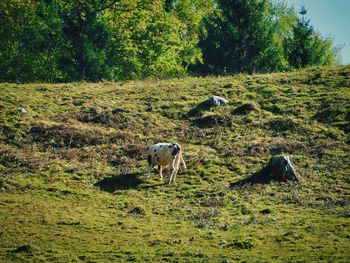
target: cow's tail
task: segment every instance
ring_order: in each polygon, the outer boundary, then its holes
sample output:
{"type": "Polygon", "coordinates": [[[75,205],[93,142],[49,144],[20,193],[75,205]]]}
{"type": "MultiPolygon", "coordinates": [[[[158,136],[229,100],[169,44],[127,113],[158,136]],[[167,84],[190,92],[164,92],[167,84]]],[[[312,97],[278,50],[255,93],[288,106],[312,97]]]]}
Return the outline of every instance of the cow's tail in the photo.
{"type": "Polygon", "coordinates": [[[180,162],[179,154],[177,154],[174,159],[174,164],[173,162],[174,168],[177,172],[179,170],[180,162]]]}
{"type": "Polygon", "coordinates": [[[182,155],[182,151],[180,151],[180,160],[183,165],[184,168],[187,169],[187,167],[184,160],[182,155]]]}
{"type": "Polygon", "coordinates": [[[182,150],[179,144],[177,143],[175,143],[176,147],[178,147],[179,151],[175,159],[176,163],[175,161],[177,169],[178,171],[178,168],[179,170],[181,163],[186,170],[187,168],[187,167],[184,161],[182,154],[182,150]]]}

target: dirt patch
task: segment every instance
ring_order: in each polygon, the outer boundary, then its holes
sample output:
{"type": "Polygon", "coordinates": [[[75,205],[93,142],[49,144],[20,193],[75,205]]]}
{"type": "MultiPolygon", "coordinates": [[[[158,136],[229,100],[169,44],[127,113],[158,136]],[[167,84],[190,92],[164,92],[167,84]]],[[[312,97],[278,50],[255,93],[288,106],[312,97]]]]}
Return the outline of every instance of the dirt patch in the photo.
{"type": "Polygon", "coordinates": [[[133,159],[140,160],[145,159],[146,156],[145,155],[146,150],[144,146],[142,145],[128,144],[130,145],[125,145],[122,147],[123,155],[126,156],[127,156],[133,159]]]}
{"type": "Polygon", "coordinates": [[[267,124],[268,128],[276,133],[289,131],[300,132],[305,132],[306,130],[305,128],[301,127],[301,125],[289,118],[278,118],[268,121],[267,124]]]}
{"type": "Polygon", "coordinates": [[[229,127],[233,126],[232,125],[232,121],[230,117],[228,116],[214,115],[210,115],[208,116],[207,116],[195,119],[193,122],[194,125],[201,128],[210,128],[218,126],[229,127]]]}
{"type": "Polygon", "coordinates": [[[237,249],[243,250],[244,249],[251,249],[255,246],[253,241],[249,240],[234,240],[232,243],[227,245],[227,247],[231,247],[237,249]]]}
{"type": "Polygon", "coordinates": [[[109,138],[100,133],[96,131],[93,132],[80,130],[66,125],[56,125],[48,127],[41,125],[32,126],[29,132],[31,136],[33,142],[37,143],[44,147],[57,147],[80,148],[86,146],[92,146],[108,142],[109,138]]]}
{"type": "MultiPolygon", "coordinates": [[[[339,122],[343,122],[348,124],[349,127],[350,117],[350,107],[348,104],[347,106],[347,101],[327,101],[322,104],[317,112],[312,118],[322,123],[326,123],[329,124],[339,122]]],[[[342,126],[346,127],[346,125],[342,126]]]]}
{"type": "Polygon", "coordinates": [[[25,124],[17,124],[17,126],[16,127],[4,124],[0,125],[0,137],[2,137],[4,142],[11,145],[20,146],[26,141],[27,137],[25,130],[29,129],[28,128],[25,124]]]}
{"type": "Polygon", "coordinates": [[[108,157],[107,158],[108,163],[113,166],[118,168],[122,173],[126,173],[130,172],[131,168],[137,165],[138,161],[147,159],[146,158],[146,150],[144,146],[140,145],[131,144],[129,145],[125,145],[121,147],[116,148],[107,150],[107,152],[105,153],[108,157]]]}
{"type": "Polygon", "coordinates": [[[270,144],[262,143],[257,143],[247,146],[245,153],[246,154],[254,156],[264,155],[268,153],[272,155],[274,155],[284,153],[294,154],[299,153],[307,153],[311,150],[304,143],[297,141],[278,141],[278,142],[270,144]]]}
{"type": "Polygon", "coordinates": [[[33,156],[33,152],[29,150],[25,150],[5,149],[0,149],[0,164],[7,168],[11,168],[16,169],[23,168],[27,169],[31,171],[36,169],[39,165],[39,161],[33,156]]]}
{"type": "Polygon", "coordinates": [[[24,245],[23,245],[11,251],[13,253],[25,253],[30,256],[34,255],[34,249],[32,245],[26,244],[24,245]]]}
{"type": "Polygon", "coordinates": [[[231,111],[231,114],[234,115],[244,115],[248,114],[253,111],[258,111],[258,110],[257,106],[253,103],[244,103],[244,104],[231,111]]]}
{"type": "Polygon", "coordinates": [[[120,109],[108,110],[100,110],[96,108],[92,107],[85,109],[75,114],[75,118],[81,122],[86,123],[90,123],[101,124],[106,126],[110,126],[117,127],[121,129],[123,129],[127,127],[128,120],[124,113],[124,110],[120,109]]]}
{"type": "Polygon", "coordinates": [[[144,209],[140,207],[136,207],[132,209],[127,213],[131,214],[136,215],[146,215],[146,213],[145,209],[144,209]]]}

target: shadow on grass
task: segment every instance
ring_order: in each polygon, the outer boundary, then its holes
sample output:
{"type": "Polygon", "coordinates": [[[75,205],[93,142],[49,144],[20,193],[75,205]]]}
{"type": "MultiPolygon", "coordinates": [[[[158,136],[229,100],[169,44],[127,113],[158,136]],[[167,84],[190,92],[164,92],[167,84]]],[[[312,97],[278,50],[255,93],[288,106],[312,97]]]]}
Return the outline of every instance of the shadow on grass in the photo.
{"type": "Polygon", "coordinates": [[[95,183],[94,186],[100,188],[100,190],[105,191],[111,193],[115,192],[116,190],[120,190],[135,189],[139,188],[140,184],[143,182],[141,173],[130,173],[128,174],[120,174],[113,176],[108,177],[101,180],[95,183]]]}
{"type": "Polygon", "coordinates": [[[259,171],[255,173],[249,177],[239,181],[230,184],[231,189],[233,187],[240,186],[248,184],[267,184],[273,181],[279,182],[294,181],[299,182],[300,178],[297,174],[289,157],[287,156],[276,156],[271,158],[270,158],[269,162],[259,171]]]}

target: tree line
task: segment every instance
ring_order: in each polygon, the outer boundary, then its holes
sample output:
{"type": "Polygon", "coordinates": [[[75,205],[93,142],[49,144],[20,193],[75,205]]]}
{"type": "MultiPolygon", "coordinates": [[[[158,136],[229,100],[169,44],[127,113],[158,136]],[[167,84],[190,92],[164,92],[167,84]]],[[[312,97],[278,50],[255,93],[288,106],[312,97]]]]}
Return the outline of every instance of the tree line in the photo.
{"type": "Polygon", "coordinates": [[[299,16],[296,10],[288,7],[283,2],[277,3],[267,0],[1,0],[0,5],[0,82],[58,82],[138,79],[150,77],[160,78],[181,76],[189,74],[199,75],[285,71],[315,65],[328,65],[336,63],[339,51],[329,38],[324,38],[314,30],[303,14],[299,16]]]}

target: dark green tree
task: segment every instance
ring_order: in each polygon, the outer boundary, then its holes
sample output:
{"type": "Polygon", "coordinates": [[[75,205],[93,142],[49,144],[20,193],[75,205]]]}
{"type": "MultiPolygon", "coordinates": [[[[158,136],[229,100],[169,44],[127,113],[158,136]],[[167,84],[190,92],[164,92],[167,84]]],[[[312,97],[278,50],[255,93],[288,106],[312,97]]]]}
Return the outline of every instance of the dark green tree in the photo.
{"type": "Polygon", "coordinates": [[[303,68],[308,66],[319,65],[329,65],[335,63],[338,51],[337,49],[333,47],[332,39],[323,39],[321,35],[315,32],[313,28],[310,24],[310,20],[305,19],[305,15],[307,12],[303,6],[300,12],[302,16],[294,25],[292,29],[292,35],[285,40],[285,53],[291,68],[303,68]]]}
{"type": "Polygon", "coordinates": [[[43,81],[47,82],[60,81],[64,80],[66,76],[60,71],[59,67],[58,60],[62,53],[62,47],[64,42],[64,36],[62,30],[62,21],[60,17],[60,12],[61,8],[56,2],[44,1],[22,1],[4,0],[0,2],[0,37],[1,41],[0,50],[0,81],[11,81],[24,82],[43,81]]]}
{"type": "Polygon", "coordinates": [[[71,9],[73,10],[66,11],[63,17],[64,24],[63,31],[67,42],[63,49],[65,54],[59,60],[61,70],[67,75],[67,81],[73,81],[80,80],[97,81],[110,78],[109,71],[110,68],[113,64],[111,60],[108,60],[110,49],[110,34],[109,30],[104,23],[98,21],[96,12],[88,10],[71,9]]]}
{"type": "Polygon", "coordinates": [[[199,66],[200,72],[219,74],[237,72],[261,72],[274,71],[282,69],[284,64],[283,48],[278,42],[278,35],[275,29],[276,21],[276,17],[272,11],[274,6],[267,0],[218,0],[218,7],[204,22],[205,31],[203,33],[200,45],[203,51],[203,64],[199,66]]]}
{"type": "Polygon", "coordinates": [[[106,10],[113,8],[125,8],[120,6],[121,0],[109,0],[105,1],[99,0],[92,0],[86,1],[80,0],[63,1],[64,11],[62,14],[62,19],[64,23],[63,30],[67,44],[63,47],[64,53],[59,62],[61,70],[67,75],[67,81],[74,81],[79,80],[98,81],[104,79],[109,79],[112,77],[111,72],[115,62],[113,59],[113,46],[112,33],[107,23],[101,18],[106,10]]]}

